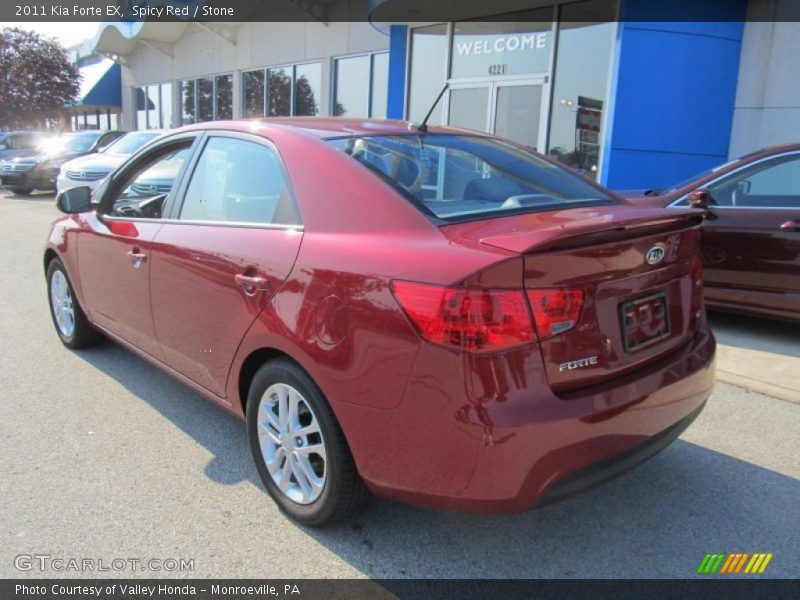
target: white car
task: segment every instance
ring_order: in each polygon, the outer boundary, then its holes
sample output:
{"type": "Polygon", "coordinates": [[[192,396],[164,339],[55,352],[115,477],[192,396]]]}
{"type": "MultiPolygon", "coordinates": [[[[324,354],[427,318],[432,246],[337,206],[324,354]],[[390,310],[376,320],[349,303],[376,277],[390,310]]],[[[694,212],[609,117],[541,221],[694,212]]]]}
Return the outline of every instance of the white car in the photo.
{"type": "Polygon", "coordinates": [[[101,152],[80,157],[67,162],[62,165],[56,181],[57,193],[74,187],[87,186],[94,190],[104,178],[119,166],[140,148],[162,134],[162,130],[148,130],[146,131],[137,131],[125,134],[101,152]]]}

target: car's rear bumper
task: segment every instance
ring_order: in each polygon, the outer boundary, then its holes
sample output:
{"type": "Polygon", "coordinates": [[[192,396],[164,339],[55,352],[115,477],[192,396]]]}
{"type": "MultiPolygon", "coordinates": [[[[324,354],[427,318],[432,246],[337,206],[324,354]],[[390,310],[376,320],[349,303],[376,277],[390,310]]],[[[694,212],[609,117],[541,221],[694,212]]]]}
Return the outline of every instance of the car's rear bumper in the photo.
{"type": "Polygon", "coordinates": [[[364,433],[363,425],[350,434],[350,409],[340,410],[359,469],[370,488],[379,495],[428,506],[474,512],[515,512],[557,499],[625,471],[663,449],[698,415],[712,390],[715,370],[715,341],[704,319],[700,329],[688,343],[649,367],[602,384],[557,396],[548,387],[538,351],[524,356],[516,351],[490,357],[468,357],[422,345],[402,403],[393,411],[375,411],[368,417],[377,438],[364,433]]]}

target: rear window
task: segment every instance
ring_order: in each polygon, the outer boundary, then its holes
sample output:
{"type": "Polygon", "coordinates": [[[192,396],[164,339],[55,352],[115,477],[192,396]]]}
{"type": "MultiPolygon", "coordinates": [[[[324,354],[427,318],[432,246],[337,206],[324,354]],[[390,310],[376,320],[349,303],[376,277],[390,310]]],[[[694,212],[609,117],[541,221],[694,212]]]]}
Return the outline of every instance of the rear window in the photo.
{"type": "Polygon", "coordinates": [[[394,188],[424,212],[440,220],[452,222],[523,213],[616,203],[610,196],[566,170],[496,139],[473,136],[433,134],[386,136],[358,136],[327,140],[331,145],[351,156],[394,188]]]}

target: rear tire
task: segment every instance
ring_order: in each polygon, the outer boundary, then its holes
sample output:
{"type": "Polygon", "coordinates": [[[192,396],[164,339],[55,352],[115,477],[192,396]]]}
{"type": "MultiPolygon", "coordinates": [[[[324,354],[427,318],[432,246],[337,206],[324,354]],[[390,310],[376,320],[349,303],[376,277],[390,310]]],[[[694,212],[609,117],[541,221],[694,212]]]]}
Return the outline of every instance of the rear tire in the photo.
{"type": "Polygon", "coordinates": [[[32,192],[32,188],[25,188],[13,187],[15,188],[10,188],[12,193],[15,195],[19,196],[24,195],[28,195],[32,192]]]}
{"type": "Polygon", "coordinates": [[[62,262],[55,257],[48,265],[46,276],[49,303],[51,315],[56,331],[63,344],[72,349],[79,349],[95,345],[104,339],[102,335],[92,327],[77,301],[72,286],[62,262]]]}
{"type": "Polygon", "coordinates": [[[362,509],[369,496],[369,492],[359,476],[346,439],[325,397],[307,373],[289,359],[276,359],[266,363],[256,373],[249,389],[246,414],[248,436],[252,453],[259,473],[269,493],[282,511],[300,524],[316,527],[353,516],[362,509]]]}

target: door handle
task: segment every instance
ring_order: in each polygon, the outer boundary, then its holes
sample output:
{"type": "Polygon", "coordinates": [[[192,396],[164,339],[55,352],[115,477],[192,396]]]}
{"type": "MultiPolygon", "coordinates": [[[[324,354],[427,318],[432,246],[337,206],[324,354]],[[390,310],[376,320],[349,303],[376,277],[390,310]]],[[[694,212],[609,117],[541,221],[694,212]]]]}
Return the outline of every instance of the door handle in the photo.
{"type": "Polygon", "coordinates": [[[135,247],[126,253],[131,260],[134,268],[139,268],[143,262],[147,261],[147,255],[143,252],[137,247],[135,247]]]}
{"type": "Polygon", "coordinates": [[[254,296],[259,291],[265,291],[270,288],[270,284],[268,280],[262,277],[242,274],[236,274],[234,277],[236,283],[240,285],[247,296],[254,296]]]}
{"type": "Polygon", "coordinates": [[[800,221],[796,220],[790,220],[783,223],[779,228],[783,231],[800,231],[800,221]]]}

